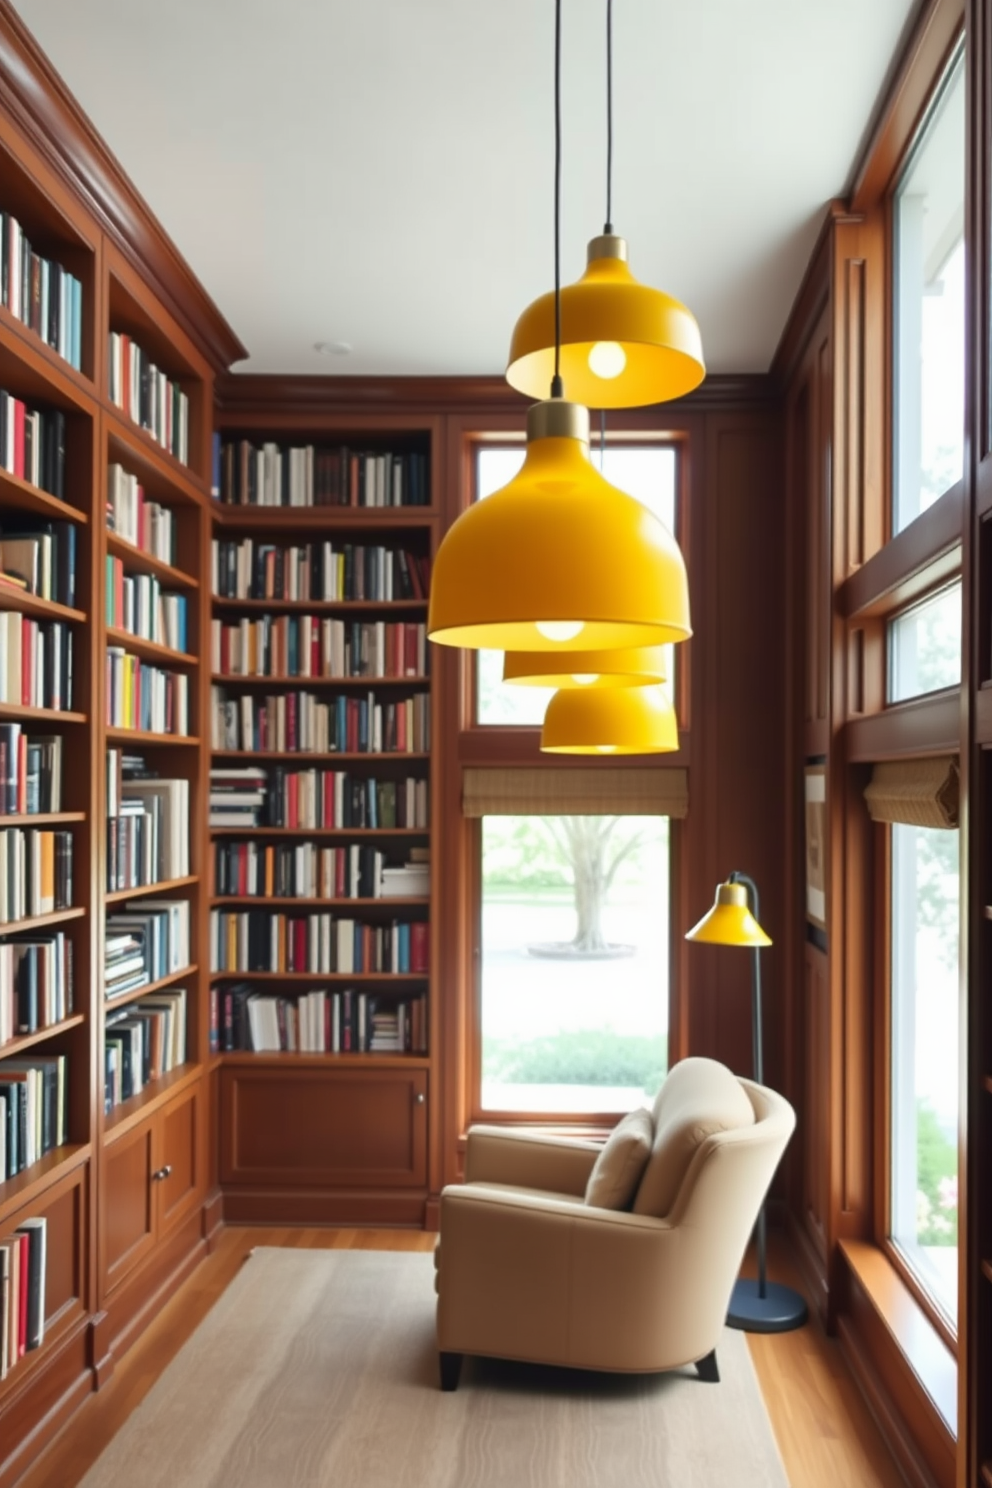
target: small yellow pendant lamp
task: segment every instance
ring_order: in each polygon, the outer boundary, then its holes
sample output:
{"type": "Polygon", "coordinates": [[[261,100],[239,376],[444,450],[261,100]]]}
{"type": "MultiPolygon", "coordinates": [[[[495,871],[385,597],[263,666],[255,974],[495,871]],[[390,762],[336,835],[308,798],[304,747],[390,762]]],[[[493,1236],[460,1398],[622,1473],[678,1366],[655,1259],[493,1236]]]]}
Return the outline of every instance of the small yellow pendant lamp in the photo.
{"type": "Polygon", "coordinates": [[[635,279],[627,264],[627,242],[612,231],[612,0],[607,0],[607,175],[606,218],[603,233],[589,242],[587,269],[580,280],[560,293],[560,325],[556,328],[556,294],[544,294],[523,311],[514,328],[506,376],[510,385],[529,396],[541,397],[557,359],[556,342],[561,341],[560,367],[566,396],[592,408],[628,408],[663,402],[689,394],[706,377],[700,333],[695,317],[680,301],[635,279]]]}
{"type": "Polygon", "coordinates": [[[563,689],[591,687],[600,688],[643,686],[661,683],[667,679],[664,648],[659,646],[601,651],[574,651],[564,655],[554,652],[507,652],[504,657],[503,682],[516,685],[563,689]]]}
{"type": "Polygon", "coordinates": [[[461,647],[519,651],[582,651],[657,645],[685,640],[691,633],[687,575],[681,551],[667,527],[640,502],[607,482],[589,460],[588,411],[578,405],[554,397],[529,409],[527,453],[521,470],[506,486],[461,514],[443,539],[433,565],[427,632],[433,642],[461,647]]]}
{"type": "Polygon", "coordinates": [[[542,752],[599,755],[639,754],[670,752],[678,750],[678,732],[674,708],[659,686],[635,686],[626,688],[572,689],[557,691],[548,706],[542,731],[540,748],[542,752]]]}

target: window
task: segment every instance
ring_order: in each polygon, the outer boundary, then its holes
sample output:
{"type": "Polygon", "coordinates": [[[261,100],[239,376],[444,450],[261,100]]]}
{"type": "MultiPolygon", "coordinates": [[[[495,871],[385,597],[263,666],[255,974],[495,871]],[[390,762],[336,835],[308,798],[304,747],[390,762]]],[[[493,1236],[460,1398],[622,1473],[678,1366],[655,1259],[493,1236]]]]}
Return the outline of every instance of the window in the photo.
{"type": "Polygon", "coordinates": [[[961,675],[962,585],[957,581],[894,617],[887,625],[888,660],[886,696],[889,703],[895,703],[930,692],[959,685],[961,675]]]}
{"type": "Polygon", "coordinates": [[[622,815],[482,816],[481,993],[481,1102],[484,1110],[570,1113],[625,1112],[654,1096],[667,1069],[669,933],[669,823],[667,817],[622,815]]]}
{"type": "Polygon", "coordinates": [[[898,824],[891,827],[891,872],[890,1237],[908,1267],[948,1320],[955,1323],[957,1306],[957,1138],[958,1086],[959,832],[898,824]]]}
{"type": "MultiPolygon", "coordinates": [[[[602,470],[608,480],[646,504],[671,530],[675,530],[676,451],[669,445],[607,446],[602,470]]],[[[553,690],[502,683],[502,652],[481,650],[477,655],[477,723],[487,725],[519,725],[540,727],[553,690]]],[[[481,500],[504,486],[518,471],[524,459],[524,447],[486,445],[477,448],[476,495],[481,500]]],[[[665,649],[670,657],[667,689],[673,697],[674,646],[665,649]]],[[[593,459],[598,465],[600,456],[594,452],[593,459]]]]}
{"type": "Polygon", "coordinates": [[[964,433],[964,328],[965,82],[963,56],[959,56],[950,70],[896,192],[894,205],[895,337],[895,424],[893,530],[900,531],[962,477],[964,433]]]}

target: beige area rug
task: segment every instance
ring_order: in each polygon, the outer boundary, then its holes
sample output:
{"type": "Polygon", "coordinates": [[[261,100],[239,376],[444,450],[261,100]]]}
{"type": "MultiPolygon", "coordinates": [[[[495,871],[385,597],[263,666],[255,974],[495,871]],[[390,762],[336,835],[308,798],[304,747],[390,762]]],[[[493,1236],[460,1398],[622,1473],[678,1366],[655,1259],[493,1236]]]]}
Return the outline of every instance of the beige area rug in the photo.
{"type": "Polygon", "coordinates": [[[718,1354],[722,1383],[704,1385],[691,1370],[660,1376],[598,1375],[467,1358],[458,1392],[444,1395],[438,1388],[434,1325],[433,1259],[429,1254],[258,1249],[83,1481],[82,1488],[724,1488],[788,1488],[743,1335],[726,1330],[718,1354]]]}

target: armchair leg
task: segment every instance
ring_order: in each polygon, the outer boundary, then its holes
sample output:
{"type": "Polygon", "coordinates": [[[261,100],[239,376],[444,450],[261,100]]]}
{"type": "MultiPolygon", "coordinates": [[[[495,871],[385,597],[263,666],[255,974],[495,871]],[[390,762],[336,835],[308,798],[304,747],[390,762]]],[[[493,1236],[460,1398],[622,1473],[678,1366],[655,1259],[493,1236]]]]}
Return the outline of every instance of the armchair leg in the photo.
{"type": "Polygon", "coordinates": [[[440,1377],[441,1391],[452,1392],[456,1390],[458,1385],[463,1356],[461,1353],[440,1351],[439,1355],[440,1377]]]}
{"type": "Polygon", "coordinates": [[[717,1362],[716,1352],[714,1348],[708,1355],[696,1362],[697,1373],[701,1381],[712,1383],[718,1383],[720,1379],[717,1362]]]}

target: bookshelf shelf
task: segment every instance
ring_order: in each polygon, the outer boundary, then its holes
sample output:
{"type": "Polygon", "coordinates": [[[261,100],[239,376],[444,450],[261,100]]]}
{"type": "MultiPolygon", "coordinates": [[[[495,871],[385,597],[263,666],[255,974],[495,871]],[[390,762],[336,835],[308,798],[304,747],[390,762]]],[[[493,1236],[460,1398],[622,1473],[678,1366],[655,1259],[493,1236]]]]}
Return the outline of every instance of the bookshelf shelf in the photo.
{"type": "Polygon", "coordinates": [[[209,490],[193,468],[184,465],[114,405],[109,404],[105,415],[109,460],[121,464],[140,479],[154,499],[170,504],[201,506],[210,499],[209,490]]]}
{"type": "Polygon", "coordinates": [[[298,984],[309,983],[313,988],[325,985],[346,986],[358,984],[365,986],[382,985],[399,989],[414,986],[421,989],[429,977],[429,972],[392,973],[280,972],[241,971],[215,971],[210,974],[211,983],[233,980],[247,980],[252,982],[298,984]]]}
{"type": "Polygon", "coordinates": [[[379,615],[393,613],[400,615],[426,611],[427,601],[423,599],[363,600],[347,600],[232,599],[213,595],[212,602],[215,610],[232,610],[250,613],[280,612],[293,613],[326,613],[331,614],[350,613],[370,615],[379,615]]]}
{"type": "Polygon", "coordinates": [[[82,918],[88,913],[84,907],[73,907],[44,915],[16,921],[0,922],[0,936],[28,931],[39,930],[82,918]]]}
{"type": "Polygon", "coordinates": [[[112,998],[103,997],[105,1010],[112,1010],[153,995],[178,983],[196,976],[199,968],[195,965],[190,965],[167,976],[112,998]]]}
{"type": "Polygon", "coordinates": [[[214,520],[221,527],[249,530],[263,528],[276,532],[311,531],[326,535],[332,530],[349,532],[411,529],[430,530],[438,518],[432,508],[421,506],[383,507],[359,507],[327,505],[304,507],[256,506],[221,503],[212,497],[211,506],[214,520]]]}
{"type": "Polygon", "coordinates": [[[418,1054],[389,1054],[366,1052],[320,1052],[286,1051],[278,1052],[226,1051],[217,1056],[217,1060],[225,1065],[259,1068],[269,1066],[276,1068],[288,1065],[319,1068],[384,1069],[429,1069],[430,1061],[427,1056],[418,1054]]]}
{"type": "Polygon", "coordinates": [[[199,883],[199,875],[189,875],[128,889],[109,891],[105,894],[105,902],[110,906],[137,898],[150,896],[192,886],[199,883]]]}
{"type": "Polygon", "coordinates": [[[309,675],[301,676],[242,674],[212,674],[211,681],[218,685],[239,685],[256,686],[273,685],[279,687],[307,688],[311,687],[348,688],[357,688],[368,691],[380,688],[403,687],[426,687],[431,679],[425,675],[371,677],[309,675]]]}
{"type": "Polygon", "coordinates": [[[159,579],[165,588],[195,591],[199,588],[198,580],[191,575],[143,550],[108,529],[106,533],[107,552],[121,559],[128,570],[153,576],[159,579]]]}
{"type": "Polygon", "coordinates": [[[105,732],[106,741],[110,743],[132,744],[143,749],[151,747],[180,747],[198,749],[201,743],[199,736],[162,734],[107,725],[105,732]]]}
{"type": "Polygon", "coordinates": [[[409,897],[319,898],[307,898],[299,896],[252,896],[219,894],[211,898],[211,905],[233,905],[249,907],[262,907],[279,906],[291,908],[295,906],[304,907],[386,909],[393,907],[429,907],[430,899],[426,896],[409,897]]]}
{"type": "Polygon", "coordinates": [[[0,703],[0,719],[17,719],[44,722],[56,725],[79,725],[86,724],[88,720],[87,715],[80,712],[31,707],[16,704],[0,703]]]}
{"type": "Polygon", "coordinates": [[[75,1169],[91,1157],[91,1148],[88,1144],[64,1145],[50,1151],[29,1168],[0,1183],[0,1227],[4,1224],[8,1216],[35,1202],[58,1178],[75,1169]]]}
{"type": "MultiPolygon", "coordinates": [[[[188,1062],[149,1083],[140,1093],[117,1106],[104,1118],[104,1140],[108,1142],[118,1139],[137,1125],[146,1121],[178,1093],[198,1080],[203,1070],[199,1062],[188,1062]]],[[[152,990],[146,987],[141,995],[146,995],[152,990]]]]}
{"type": "Polygon", "coordinates": [[[125,630],[108,626],[106,632],[108,643],[121,646],[144,660],[176,667],[197,668],[199,664],[198,658],[191,653],[177,651],[165,645],[139,637],[125,630]]]}
{"type": "MultiPolygon", "coordinates": [[[[0,1046],[0,1060],[14,1056],[24,1050],[35,1046],[56,1036],[83,1025],[86,1020],[84,1014],[75,1014],[70,1017],[26,1035],[20,1035],[0,1046]]],[[[0,1180],[0,1193],[4,1184],[0,1180]]]]}
{"type": "MultiPolygon", "coordinates": [[[[13,355],[22,357],[26,365],[30,365],[34,373],[31,389],[13,389],[21,397],[26,392],[35,399],[53,401],[51,393],[46,394],[38,381],[39,377],[50,379],[51,385],[61,397],[91,405],[95,390],[91,379],[75,369],[28,326],[24,324],[5,307],[0,304],[0,345],[13,355]]],[[[0,386],[5,384],[0,370],[0,386]]]]}
{"type": "Polygon", "coordinates": [[[70,812],[0,815],[0,829],[12,826],[24,826],[22,827],[53,825],[63,825],[81,822],[87,820],[84,812],[70,812]]]}
{"type": "Polygon", "coordinates": [[[0,469],[0,502],[6,508],[36,513],[45,519],[70,521],[82,526],[88,523],[87,513],[17,477],[0,469]]]}
{"type": "Polygon", "coordinates": [[[31,594],[16,585],[0,579],[0,609],[14,609],[42,619],[79,623],[86,623],[87,617],[84,612],[31,594]]]}
{"type": "Polygon", "coordinates": [[[430,760],[430,754],[425,752],[390,752],[380,753],[358,752],[330,752],[213,750],[214,759],[261,760],[295,762],[335,761],[349,763],[375,764],[385,762],[406,762],[417,761],[426,762],[430,760]]]}
{"type": "Polygon", "coordinates": [[[422,841],[430,835],[428,828],[384,828],[340,827],[325,828],[260,826],[256,827],[224,826],[210,826],[213,837],[228,836],[239,838],[262,839],[268,838],[293,839],[305,838],[361,840],[367,841],[400,839],[413,842],[422,841]]]}

